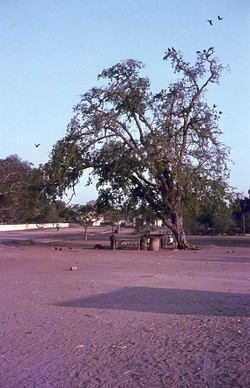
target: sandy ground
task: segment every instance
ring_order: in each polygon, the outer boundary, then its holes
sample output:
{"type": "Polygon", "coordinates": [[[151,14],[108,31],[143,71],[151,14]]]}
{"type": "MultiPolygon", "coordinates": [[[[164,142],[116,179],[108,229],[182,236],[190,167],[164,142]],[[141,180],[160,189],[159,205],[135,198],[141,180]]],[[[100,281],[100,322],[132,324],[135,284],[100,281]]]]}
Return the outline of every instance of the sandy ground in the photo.
{"type": "Polygon", "coordinates": [[[93,235],[91,241],[83,242],[80,235],[64,235],[59,233],[41,238],[23,238],[3,240],[0,246],[0,271],[1,275],[0,290],[0,387],[108,387],[193,387],[249,387],[249,350],[250,238],[246,238],[243,245],[234,240],[210,240],[194,251],[181,251],[166,249],[157,252],[129,250],[110,251],[108,239],[93,235]],[[103,245],[105,249],[93,249],[97,242],[103,245]]]}

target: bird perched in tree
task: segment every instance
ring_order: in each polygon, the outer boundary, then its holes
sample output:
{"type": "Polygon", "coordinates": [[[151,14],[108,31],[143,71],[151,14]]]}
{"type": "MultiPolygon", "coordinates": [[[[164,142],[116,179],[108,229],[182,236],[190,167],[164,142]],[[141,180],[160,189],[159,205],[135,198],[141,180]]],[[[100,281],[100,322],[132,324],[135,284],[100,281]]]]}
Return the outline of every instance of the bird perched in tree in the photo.
{"type": "Polygon", "coordinates": [[[211,26],[213,25],[213,21],[211,20],[207,20],[207,23],[208,21],[211,26]]]}
{"type": "Polygon", "coordinates": [[[221,111],[219,111],[220,116],[223,112],[221,111]]]}
{"type": "Polygon", "coordinates": [[[218,19],[219,21],[223,20],[223,17],[220,17],[218,14],[218,19]]]}
{"type": "Polygon", "coordinates": [[[172,49],[175,53],[176,51],[173,46],[172,49]]]}
{"type": "Polygon", "coordinates": [[[215,104],[213,104],[213,108],[216,108],[218,106],[215,104]]]}
{"type": "Polygon", "coordinates": [[[40,142],[39,144],[35,144],[35,146],[37,149],[40,145],[40,142]]]}

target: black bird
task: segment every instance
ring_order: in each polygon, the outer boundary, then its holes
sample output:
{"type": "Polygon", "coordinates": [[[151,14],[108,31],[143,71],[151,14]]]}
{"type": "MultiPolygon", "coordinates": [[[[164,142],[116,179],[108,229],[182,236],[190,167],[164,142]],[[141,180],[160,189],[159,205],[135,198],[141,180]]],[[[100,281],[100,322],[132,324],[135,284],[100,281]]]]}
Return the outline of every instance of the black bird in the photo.
{"type": "Polygon", "coordinates": [[[201,51],[196,51],[197,54],[201,53],[201,51]]]}
{"type": "Polygon", "coordinates": [[[211,26],[213,25],[213,24],[212,20],[207,20],[207,23],[208,21],[211,26]]]}
{"type": "Polygon", "coordinates": [[[35,146],[37,149],[40,145],[40,142],[39,144],[35,144],[35,146]]]}
{"type": "Polygon", "coordinates": [[[95,249],[103,249],[104,247],[100,244],[96,244],[95,247],[95,249]]]}
{"type": "Polygon", "coordinates": [[[71,249],[73,248],[69,246],[70,251],[71,249]]]}
{"type": "Polygon", "coordinates": [[[213,52],[213,47],[211,47],[207,50],[206,55],[207,59],[208,58],[212,55],[214,51],[213,52]]]}
{"type": "Polygon", "coordinates": [[[213,104],[213,108],[216,108],[218,106],[215,104],[213,104]]]}
{"type": "Polygon", "coordinates": [[[57,247],[54,247],[55,250],[57,250],[57,247]]]}
{"type": "Polygon", "coordinates": [[[219,111],[220,116],[223,112],[221,111],[219,111]]]}
{"type": "Polygon", "coordinates": [[[218,19],[219,21],[223,20],[223,17],[220,17],[218,14],[218,19]]]}
{"type": "Polygon", "coordinates": [[[175,53],[176,51],[173,46],[172,49],[175,53]]]}

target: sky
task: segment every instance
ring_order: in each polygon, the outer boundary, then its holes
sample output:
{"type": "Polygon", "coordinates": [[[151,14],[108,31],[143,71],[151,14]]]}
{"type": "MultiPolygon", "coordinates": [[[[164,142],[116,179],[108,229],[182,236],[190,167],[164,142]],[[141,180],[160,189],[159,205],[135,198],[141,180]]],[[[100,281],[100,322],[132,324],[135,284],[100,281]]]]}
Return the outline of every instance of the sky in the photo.
{"type": "MultiPolygon", "coordinates": [[[[237,192],[247,195],[250,184],[250,0],[53,0],[0,0],[0,160],[16,153],[22,160],[32,163],[36,167],[47,162],[54,143],[65,135],[67,126],[73,115],[72,107],[81,100],[79,96],[98,84],[97,76],[102,70],[130,57],[146,64],[145,74],[151,79],[152,90],[156,92],[168,86],[175,79],[170,65],[162,59],[169,46],[184,53],[184,59],[195,61],[196,51],[213,46],[217,57],[224,66],[229,65],[230,70],[224,72],[219,85],[213,85],[208,89],[207,100],[212,106],[214,102],[222,112],[219,126],[223,133],[221,141],[231,148],[230,163],[231,176],[229,182],[237,192]],[[212,26],[207,22],[208,18],[214,21],[212,26]],[[224,17],[220,22],[217,15],[224,17]]],[[[97,197],[94,187],[85,188],[85,176],[78,185],[73,203],[85,203],[97,197]]]]}

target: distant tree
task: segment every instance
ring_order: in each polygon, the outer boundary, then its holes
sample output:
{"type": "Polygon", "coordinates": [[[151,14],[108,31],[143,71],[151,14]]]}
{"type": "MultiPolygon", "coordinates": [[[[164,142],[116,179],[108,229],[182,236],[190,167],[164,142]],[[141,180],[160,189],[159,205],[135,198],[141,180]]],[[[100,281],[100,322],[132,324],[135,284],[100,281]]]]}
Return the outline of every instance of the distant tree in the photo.
{"type": "Polygon", "coordinates": [[[88,230],[89,226],[93,225],[93,219],[94,221],[97,217],[96,202],[94,201],[89,201],[89,202],[83,205],[76,204],[69,207],[67,212],[69,217],[70,217],[71,222],[75,222],[81,225],[84,229],[84,240],[88,240],[88,230]]]}
{"type": "MultiPolygon", "coordinates": [[[[81,96],[81,101],[74,108],[74,116],[69,125],[65,137],[57,142],[52,150],[50,162],[45,166],[51,190],[57,195],[62,195],[66,188],[73,188],[84,171],[91,167],[91,175],[97,178],[97,188],[102,196],[108,198],[111,203],[138,203],[145,201],[152,208],[156,216],[174,233],[179,249],[190,248],[185,234],[183,222],[183,210],[187,201],[195,201],[205,195],[214,182],[225,183],[228,177],[227,160],[229,152],[219,139],[221,132],[218,126],[218,120],[222,112],[218,112],[215,106],[209,107],[204,97],[208,86],[219,82],[223,67],[214,56],[214,48],[197,53],[196,63],[192,65],[184,60],[182,53],[169,48],[163,59],[171,62],[174,72],[180,74],[180,78],[166,88],[155,94],[151,92],[149,79],[139,75],[145,65],[132,59],[117,64],[103,71],[98,78],[107,81],[106,86],[95,87],[81,96]]],[[[224,188],[220,196],[226,195],[224,188]]]]}
{"type": "Polygon", "coordinates": [[[64,201],[57,200],[53,200],[53,201],[47,198],[46,202],[44,202],[43,206],[41,203],[41,210],[43,222],[55,223],[60,222],[67,222],[67,207],[64,201]]]}
{"type": "Polygon", "coordinates": [[[120,205],[116,206],[112,204],[112,202],[106,195],[104,196],[101,195],[97,198],[96,203],[96,209],[98,214],[103,217],[105,222],[112,225],[112,230],[116,229],[120,230],[120,221],[125,219],[129,221],[129,217],[127,209],[120,205]]]}
{"type": "Polygon", "coordinates": [[[224,183],[219,181],[215,181],[211,183],[210,187],[205,194],[191,203],[194,211],[193,212],[195,218],[198,223],[198,228],[201,232],[203,228],[204,233],[229,233],[233,226],[233,221],[231,211],[230,204],[234,199],[234,193],[229,193],[225,195],[226,191],[226,187],[224,183]]]}
{"type": "Polygon", "coordinates": [[[65,204],[61,201],[52,202],[46,193],[44,189],[43,173],[42,168],[34,168],[31,162],[21,160],[21,158],[16,155],[12,155],[4,159],[0,159],[0,218],[1,222],[10,223],[17,222],[21,223],[32,222],[40,223],[47,222],[54,222],[60,218],[60,213],[65,204]]]}
{"type": "Polygon", "coordinates": [[[248,191],[249,197],[243,197],[242,195],[238,195],[238,196],[234,202],[232,208],[233,206],[233,216],[236,221],[236,222],[238,229],[241,229],[243,234],[248,233],[250,232],[250,190],[248,191]]]}
{"type": "Polygon", "coordinates": [[[34,169],[31,163],[21,160],[17,155],[13,155],[0,160],[0,212],[2,221],[8,222],[21,221],[25,222],[32,218],[37,218],[40,213],[40,208],[39,204],[41,199],[41,175],[38,169],[34,169]]]}

